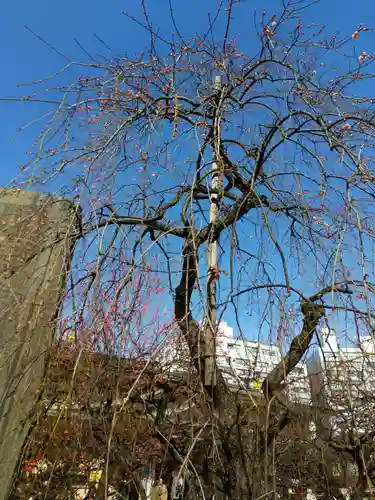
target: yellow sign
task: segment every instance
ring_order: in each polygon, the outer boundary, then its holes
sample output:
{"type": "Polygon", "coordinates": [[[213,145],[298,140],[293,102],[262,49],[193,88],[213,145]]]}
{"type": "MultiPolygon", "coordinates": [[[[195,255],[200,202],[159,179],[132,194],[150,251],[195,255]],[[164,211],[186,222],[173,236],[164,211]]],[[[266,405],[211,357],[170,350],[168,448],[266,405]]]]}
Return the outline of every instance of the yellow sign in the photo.
{"type": "Polygon", "coordinates": [[[102,471],[94,471],[90,472],[90,482],[95,482],[95,483],[100,481],[102,475],[102,471]]]}
{"type": "Polygon", "coordinates": [[[261,388],[261,384],[262,385],[260,380],[258,379],[253,379],[250,384],[251,388],[259,390],[261,388]]]}

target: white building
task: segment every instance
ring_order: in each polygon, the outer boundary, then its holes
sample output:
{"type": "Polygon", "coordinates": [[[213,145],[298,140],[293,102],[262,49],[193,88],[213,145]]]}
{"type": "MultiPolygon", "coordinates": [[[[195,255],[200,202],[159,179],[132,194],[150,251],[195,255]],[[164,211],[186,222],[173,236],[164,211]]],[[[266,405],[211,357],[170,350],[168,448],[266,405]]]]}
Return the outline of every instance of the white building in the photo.
{"type": "MultiPolygon", "coordinates": [[[[225,321],[221,321],[219,325],[219,329],[217,341],[217,363],[229,385],[234,386],[242,385],[245,389],[261,390],[261,385],[264,380],[276,365],[282,361],[282,354],[278,346],[257,341],[241,339],[235,339],[233,333],[233,328],[229,327],[225,321]]],[[[296,402],[308,404],[311,401],[307,365],[301,361],[287,378],[285,386],[289,397],[296,402]]]]}
{"type": "MultiPolygon", "coordinates": [[[[262,383],[271,370],[283,359],[280,350],[276,345],[262,343],[258,341],[238,339],[234,337],[233,329],[224,321],[220,321],[216,343],[217,364],[229,386],[234,389],[240,387],[260,392],[262,383]]],[[[186,371],[191,364],[186,341],[177,335],[174,339],[168,343],[162,351],[163,363],[170,371],[176,373],[186,371]]],[[[289,396],[294,402],[309,403],[311,399],[307,365],[301,361],[288,377],[285,385],[289,396]]]]}
{"type": "Polygon", "coordinates": [[[308,364],[308,370],[311,383],[312,399],[323,408],[331,411],[335,416],[328,419],[331,430],[341,432],[350,428],[362,433],[373,426],[369,418],[371,414],[375,415],[375,398],[372,394],[375,382],[375,342],[371,337],[361,337],[357,346],[349,347],[340,347],[336,333],[327,327],[323,327],[318,330],[319,345],[314,350],[308,364]]]}

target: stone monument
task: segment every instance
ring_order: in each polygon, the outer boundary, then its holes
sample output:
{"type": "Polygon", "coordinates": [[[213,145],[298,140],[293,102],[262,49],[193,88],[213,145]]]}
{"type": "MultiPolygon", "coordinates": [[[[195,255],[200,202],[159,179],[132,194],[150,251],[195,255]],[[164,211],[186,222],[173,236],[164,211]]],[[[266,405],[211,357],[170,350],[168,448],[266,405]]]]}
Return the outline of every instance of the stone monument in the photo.
{"type": "Polygon", "coordinates": [[[79,232],[80,212],[77,206],[68,201],[30,191],[0,189],[0,500],[6,500],[24,442],[30,428],[45,368],[46,356],[55,334],[55,327],[65,283],[66,273],[70,264],[73,248],[79,232]]]}

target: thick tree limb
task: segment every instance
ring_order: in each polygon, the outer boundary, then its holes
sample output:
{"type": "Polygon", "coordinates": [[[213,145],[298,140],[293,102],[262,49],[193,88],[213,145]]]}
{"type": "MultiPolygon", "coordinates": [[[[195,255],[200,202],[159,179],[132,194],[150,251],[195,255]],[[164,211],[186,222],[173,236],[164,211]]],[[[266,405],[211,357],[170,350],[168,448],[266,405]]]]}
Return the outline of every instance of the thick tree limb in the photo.
{"type": "Polygon", "coordinates": [[[288,352],[278,364],[270,373],[264,381],[262,387],[266,399],[269,400],[277,394],[281,389],[286,378],[300,361],[307,350],[309,346],[319,321],[323,316],[325,311],[324,306],[320,304],[316,304],[310,300],[302,301],[301,310],[304,316],[303,326],[300,334],[293,338],[288,352]]]}

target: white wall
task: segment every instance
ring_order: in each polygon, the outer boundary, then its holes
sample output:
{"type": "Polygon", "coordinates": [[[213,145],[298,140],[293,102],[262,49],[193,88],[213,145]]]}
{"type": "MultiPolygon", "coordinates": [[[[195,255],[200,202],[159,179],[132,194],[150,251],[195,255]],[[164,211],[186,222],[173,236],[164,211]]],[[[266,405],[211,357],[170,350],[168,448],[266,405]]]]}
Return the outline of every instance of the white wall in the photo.
{"type": "MultiPolygon", "coordinates": [[[[218,335],[216,340],[217,348],[217,363],[228,383],[233,386],[243,385],[244,388],[252,387],[260,390],[260,384],[276,365],[281,361],[282,357],[279,348],[274,345],[253,341],[235,338],[233,330],[225,321],[221,321],[218,328],[218,335]],[[251,383],[257,381],[257,388],[251,383]]],[[[188,364],[189,356],[186,342],[177,333],[165,347],[162,351],[161,359],[163,364],[172,372],[184,371],[188,364]]],[[[287,392],[292,399],[305,403],[310,401],[310,389],[306,364],[301,361],[289,376],[287,382],[287,392]]]]}

